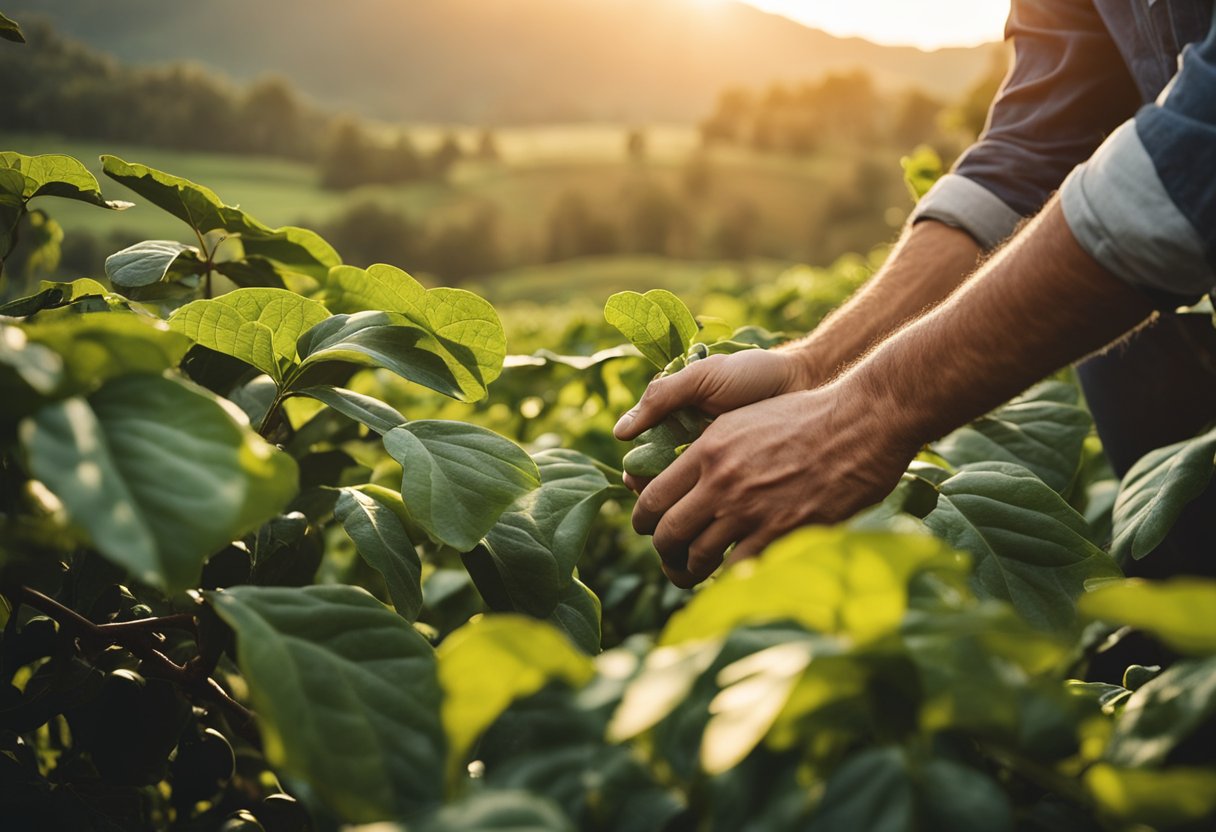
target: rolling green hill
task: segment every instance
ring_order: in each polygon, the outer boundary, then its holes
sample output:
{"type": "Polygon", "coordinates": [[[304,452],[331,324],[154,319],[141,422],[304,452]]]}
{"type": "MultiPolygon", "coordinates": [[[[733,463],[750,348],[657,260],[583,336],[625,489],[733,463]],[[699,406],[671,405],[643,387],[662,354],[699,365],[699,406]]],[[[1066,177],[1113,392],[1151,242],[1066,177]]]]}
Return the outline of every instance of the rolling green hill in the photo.
{"type": "Polygon", "coordinates": [[[20,18],[45,17],[61,31],[137,64],[191,59],[238,78],[280,73],[326,106],[391,119],[481,122],[602,120],[623,121],[688,120],[703,117],[724,86],[809,81],[827,72],[865,68],[884,86],[917,86],[944,97],[955,97],[986,70],[992,47],[933,51],[879,46],[859,39],[841,39],[737,2],[708,13],[691,12],[690,0],[353,0],[338,5],[322,0],[212,0],[190,3],[155,0],[9,0],[4,11],[20,18]]]}

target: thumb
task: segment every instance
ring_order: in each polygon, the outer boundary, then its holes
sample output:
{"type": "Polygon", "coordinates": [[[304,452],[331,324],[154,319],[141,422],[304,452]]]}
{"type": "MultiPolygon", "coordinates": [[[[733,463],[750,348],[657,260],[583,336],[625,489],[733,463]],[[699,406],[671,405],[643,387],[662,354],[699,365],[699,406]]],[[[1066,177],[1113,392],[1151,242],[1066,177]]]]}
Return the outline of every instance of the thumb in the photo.
{"type": "Polygon", "coordinates": [[[637,404],[620,418],[614,428],[614,436],[620,440],[631,440],[646,430],[660,423],[673,411],[696,404],[697,374],[692,372],[695,365],[676,374],[653,380],[648,386],[637,404]]]}

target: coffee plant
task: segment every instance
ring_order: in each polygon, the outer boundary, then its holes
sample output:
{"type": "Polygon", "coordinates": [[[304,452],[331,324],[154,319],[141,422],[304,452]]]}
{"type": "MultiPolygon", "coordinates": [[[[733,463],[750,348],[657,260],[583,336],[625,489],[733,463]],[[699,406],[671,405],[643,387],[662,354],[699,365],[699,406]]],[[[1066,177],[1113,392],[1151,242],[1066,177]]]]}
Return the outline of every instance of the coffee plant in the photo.
{"type": "MultiPolygon", "coordinates": [[[[17,270],[0,271],[0,795],[0,826],[7,830],[325,830],[383,822],[422,832],[485,830],[1206,830],[1216,821],[1216,582],[1122,580],[1119,564],[1150,556],[1214,471],[1216,430],[1147,455],[1121,483],[1112,479],[1078,390],[1066,375],[1048,381],[923,451],[890,497],[843,527],[799,530],[690,595],[666,584],[646,543],[632,533],[611,422],[651,377],[714,353],[774,346],[785,335],[693,316],[674,294],[625,292],[608,300],[606,317],[630,343],[584,321],[550,329],[552,347],[510,356],[497,310],[471,291],[423,285],[395,266],[351,267],[313,231],[270,227],[196,183],[107,155],[104,174],[183,222],[181,240],[150,240],[112,254],[92,277],[29,286],[17,270]]],[[[77,159],[0,152],[0,263],[55,259],[54,198],[125,211],[77,159]]],[[[802,293],[792,281],[755,318],[770,322],[792,303],[824,304],[822,279],[802,293]]],[[[667,462],[697,435],[691,429],[659,449],[667,462]]],[[[0,15],[0,36],[19,41],[19,28],[0,15]]],[[[857,283],[852,267],[837,280],[840,296],[857,283]]]]}

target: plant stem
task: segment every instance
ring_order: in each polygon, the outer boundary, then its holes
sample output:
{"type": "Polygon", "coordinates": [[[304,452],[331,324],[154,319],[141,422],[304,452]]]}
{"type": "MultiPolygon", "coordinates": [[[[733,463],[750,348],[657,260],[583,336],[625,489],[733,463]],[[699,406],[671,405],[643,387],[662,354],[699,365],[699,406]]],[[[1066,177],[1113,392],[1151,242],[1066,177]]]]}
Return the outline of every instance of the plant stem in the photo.
{"type": "Polygon", "coordinates": [[[45,594],[28,587],[21,587],[20,601],[47,615],[69,629],[78,637],[98,645],[118,645],[128,650],[161,676],[175,682],[187,693],[197,698],[217,703],[230,712],[238,721],[237,729],[247,736],[252,732],[254,713],[235,700],[211,677],[197,672],[189,662],[186,666],[176,664],[159,650],[153,635],[166,629],[185,629],[197,634],[197,623],[192,615],[182,614],[110,624],[97,624],[45,594]]]}

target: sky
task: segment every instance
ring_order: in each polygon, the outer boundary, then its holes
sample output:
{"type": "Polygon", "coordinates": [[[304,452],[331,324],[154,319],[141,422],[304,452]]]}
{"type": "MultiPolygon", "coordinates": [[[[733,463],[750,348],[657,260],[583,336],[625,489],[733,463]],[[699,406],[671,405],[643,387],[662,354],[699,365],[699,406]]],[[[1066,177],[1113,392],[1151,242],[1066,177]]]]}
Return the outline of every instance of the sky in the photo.
{"type": "MultiPolygon", "coordinates": [[[[929,49],[945,46],[966,45],[1001,39],[1004,22],[1009,9],[1009,0],[744,0],[750,4],[841,36],[858,36],[884,44],[914,45],[929,49]]],[[[722,0],[698,0],[705,6],[722,0]]]]}

